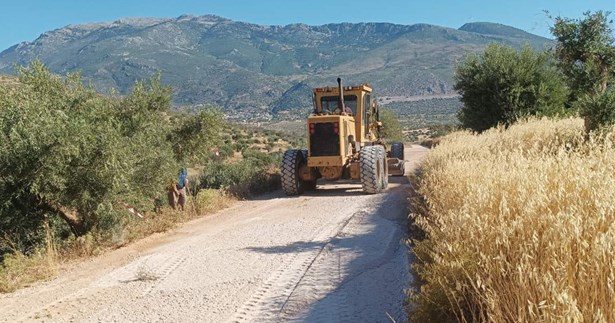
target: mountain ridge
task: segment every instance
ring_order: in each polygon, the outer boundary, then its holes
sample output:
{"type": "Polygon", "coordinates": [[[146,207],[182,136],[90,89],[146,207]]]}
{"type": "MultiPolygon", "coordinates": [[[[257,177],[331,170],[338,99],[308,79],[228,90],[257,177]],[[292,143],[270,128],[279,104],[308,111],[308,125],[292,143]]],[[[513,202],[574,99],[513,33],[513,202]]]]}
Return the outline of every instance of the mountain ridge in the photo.
{"type": "Polygon", "coordinates": [[[194,16],[183,15],[176,18],[125,18],[114,21],[65,26],[42,34],[32,42],[22,42],[0,53],[0,73],[13,73],[13,64],[24,65],[35,59],[40,59],[51,71],[61,74],[80,71],[84,79],[91,82],[102,92],[114,87],[121,93],[127,92],[136,80],[153,76],[160,72],[164,83],[174,87],[174,104],[181,106],[214,105],[237,117],[254,116],[266,118],[284,111],[307,110],[311,104],[310,87],[333,83],[336,77],[341,76],[347,83],[369,83],[373,85],[378,96],[451,95],[454,66],[467,54],[480,52],[486,45],[494,41],[517,47],[527,43],[536,48],[543,48],[549,40],[509,26],[490,23],[471,23],[457,29],[427,24],[402,25],[384,22],[336,23],[314,26],[299,23],[282,26],[255,24],[235,21],[215,15],[194,16]]]}

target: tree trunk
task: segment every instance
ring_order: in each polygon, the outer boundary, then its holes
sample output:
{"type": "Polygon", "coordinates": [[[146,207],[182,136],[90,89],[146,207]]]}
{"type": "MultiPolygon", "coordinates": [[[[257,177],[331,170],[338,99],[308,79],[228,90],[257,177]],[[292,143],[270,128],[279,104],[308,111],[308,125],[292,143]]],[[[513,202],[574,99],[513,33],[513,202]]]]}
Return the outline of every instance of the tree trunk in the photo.
{"type": "Polygon", "coordinates": [[[49,212],[55,213],[59,215],[71,228],[74,234],[78,237],[83,235],[88,232],[84,224],[82,219],[79,215],[78,211],[70,209],[59,204],[48,200],[44,196],[38,195],[37,196],[38,207],[43,210],[49,212]]]}

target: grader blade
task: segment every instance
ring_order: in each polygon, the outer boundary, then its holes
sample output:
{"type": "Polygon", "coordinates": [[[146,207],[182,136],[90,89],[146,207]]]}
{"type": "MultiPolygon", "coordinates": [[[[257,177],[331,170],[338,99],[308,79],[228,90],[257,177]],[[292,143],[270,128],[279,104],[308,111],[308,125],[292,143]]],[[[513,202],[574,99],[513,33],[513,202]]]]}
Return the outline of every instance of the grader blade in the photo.
{"type": "Polygon", "coordinates": [[[387,158],[388,175],[393,176],[404,176],[405,170],[404,164],[404,160],[399,159],[395,158],[387,158]]]}

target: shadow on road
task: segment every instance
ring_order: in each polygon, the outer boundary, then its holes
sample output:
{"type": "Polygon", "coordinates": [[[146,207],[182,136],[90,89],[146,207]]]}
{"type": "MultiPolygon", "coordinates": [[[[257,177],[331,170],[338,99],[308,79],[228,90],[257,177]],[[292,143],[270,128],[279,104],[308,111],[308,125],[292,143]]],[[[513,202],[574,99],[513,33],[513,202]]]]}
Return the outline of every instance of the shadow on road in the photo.
{"type": "MultiPolygon", "coordinates": [[[[324,279],[323,270],[335,270],[336,281],[323,281],[318,284],[334,284],[331,290],[309,292],[310,282],[302,286],[303,278],[297,282],[296,293],[289,296],[286,304],[304,304],[303,295],[310,294],[318,298],[303,313],[297,312],[297,305],[280,309],[280,316],[286,313],[289,317],[277,317],[283,320],[291,318],[306,322],[336,321],[341,322],[354,322],[358,320],[368,322],[390,322],[389,315],[399,322],[407,320],[403,304],[406,298],[404,290],[410,286],[411,278],[408,265],[407,228],[408,207],[405,190],[396,190],[390,194],[382,195],[371,212],[358,211],[348,220],[352,225],[346,225],[326,241],[296,241],[290,244],[268,247],[249,247],[244,249],[253,252],[269,254],[286,254],[318,251],[316,266],[322,266],[318,268],[307,268],[305,274],[324,279]],[[340,265],[338,258],[351,259],[340,265]],[[355,231],[357,225],[363,226],[363,230],[355,231]]],[[[349,191],[345,188],[320,190],[309,194],[320,194],[327,196],[363,194],[359,187],[359,192],[349,191]]],[[[406,177],[390,177],[391,183],[405,184],[410,183],[406,177]]]]}
{"type": "Polygon", "coordinates": [[[270,247],[250,247],[244,249],[246,250],[266,254],[278,254],[297,253],[322,249],[326,242],[310,241],[297,241],[287,245],[276,246],[270,247]]]}
{"type": "Polygon", "coordinates": [[[389,176],[389,184],[399,184],[401,185],[410,184],[409,178],[406,176],[389,176]]]}

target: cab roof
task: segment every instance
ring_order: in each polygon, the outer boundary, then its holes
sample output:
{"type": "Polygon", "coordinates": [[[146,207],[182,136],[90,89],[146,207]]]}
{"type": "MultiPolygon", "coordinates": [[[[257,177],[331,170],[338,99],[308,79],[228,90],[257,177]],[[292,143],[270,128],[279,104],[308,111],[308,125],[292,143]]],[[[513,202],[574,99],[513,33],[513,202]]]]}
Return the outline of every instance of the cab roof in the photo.
{"type": "MultiPolygon", "coordinates": [[[[343,86],[343,90],[346,91],[359,91],[372,92],[372,89],[369,84],[366,83],[364,84],[349,86],[343,86]]],[[[325,87],[321,87],[315,88],[312,90],[316,93],[325,93],[329,92],[334,93],[338,93],[338,87],[336,86],[327,86],[325,87]]]]}

